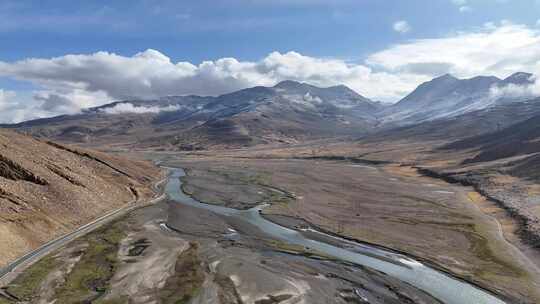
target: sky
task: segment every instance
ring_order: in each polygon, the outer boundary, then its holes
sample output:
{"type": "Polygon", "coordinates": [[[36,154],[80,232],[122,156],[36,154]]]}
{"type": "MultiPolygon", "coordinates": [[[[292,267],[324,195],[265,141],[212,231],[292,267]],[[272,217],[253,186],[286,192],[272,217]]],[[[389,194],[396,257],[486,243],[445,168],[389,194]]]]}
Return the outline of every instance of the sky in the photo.
{"type": "Polygon", "coordinates": [[[101,105],[115,100],[189,94],[217,95],[256,85],[270,86],[282,80],[290,79],[322,86],[345,84],[367,98],[395,103],[423,82],[446,73],[463,78],[481,75],[493,75],[502,78],[519,71],[535,73],[540,70],[540,0],[217,0],[177,1],[135,0],[113,1],[52,1],[0,0],[0,123],[9,123],[42,117],[77,113],[83,108],[101,105]]]}

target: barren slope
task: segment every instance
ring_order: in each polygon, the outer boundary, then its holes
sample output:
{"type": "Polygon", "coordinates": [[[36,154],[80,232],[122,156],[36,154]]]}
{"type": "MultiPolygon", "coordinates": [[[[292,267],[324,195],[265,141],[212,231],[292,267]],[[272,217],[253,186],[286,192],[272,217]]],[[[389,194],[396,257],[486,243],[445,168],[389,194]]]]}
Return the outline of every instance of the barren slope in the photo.
{"type": "Polygon", "coordinates": [[[102,154],[42,141],[10,131],[0,129],[0,266],[4,266],[18,256],[109,211],[116,209],[137,198],[143,198],[151,195],[150,183],[160,174],[158,170],[149,164],[124,160],[102,154]]]}

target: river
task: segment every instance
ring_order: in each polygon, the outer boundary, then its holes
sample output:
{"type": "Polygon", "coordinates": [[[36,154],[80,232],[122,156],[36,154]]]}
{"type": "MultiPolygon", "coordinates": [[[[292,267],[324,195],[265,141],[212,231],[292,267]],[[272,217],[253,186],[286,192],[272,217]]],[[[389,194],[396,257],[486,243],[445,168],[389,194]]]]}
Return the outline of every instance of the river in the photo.
{"type": "Polygon", "coordinates": [[[181,189],[182,182],[179,177],[185,176],[184,170],[179,168],[170,168],[171,175],[166,185],[165,190],[171,200],[183,204],[211,211],[218,214],[230,217],[246,222],[257,227],[270,237],[291,244],[304,246],[340,260],[368,267],[380,271],[409,284],[429,294],[445,304],[504,304],[505,302],[485,290],[430,267],[407,256],[367,245],[354,243],[344,239],[336,238],[347,245],[342,248],[308,238],[299,232],[279,225],[264,219],[260,214],[261,206],[246,210],[240,210],[202,203],[187,195],[181,189]]]}

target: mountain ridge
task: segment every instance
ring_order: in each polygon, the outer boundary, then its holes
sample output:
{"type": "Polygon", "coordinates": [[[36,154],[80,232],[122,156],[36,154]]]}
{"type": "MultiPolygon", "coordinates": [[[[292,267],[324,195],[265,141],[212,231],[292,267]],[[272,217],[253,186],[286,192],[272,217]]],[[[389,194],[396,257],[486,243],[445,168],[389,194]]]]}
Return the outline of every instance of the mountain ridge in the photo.
{"type": "Polygon", "coordinates": [[[217,96],[170,96],[148,100],[134,100],[118,101],[86,110],[79,114],[68,116],[61,116],[25,122],[13,125],[4,125],[3,127],[13,128],[36,135],[74,143],[89,143],[101,140],[110,141],[114,138],[128,144],[134,141],[143,143],[144,147],[164,145],[168,146],[195,147],[212,145],[216,140],[218,145],[226,144],[227,137],[232,146],[241,146],[277,142],[296,142],[306,139],[329,136],[365,133],[377,124],[375,114],[383,106],[364,97],[353,90],[343,85],[322,88],[305,83],[289,80],[278,83],[272,87],[257,86],[217,96]]]}
{"type": "MultiPolygon", "coordinates": [[[[38,136],[79,144],[108,143],[119,140],[119,146],[130,147],[177,149],[200,149],[215,146],[227,146],[238,147],[274,143],[296,143],[304,140],[328,138],[338,136],[361,136],[376,132],[380,129],[388,129],[447,119],[519,100],[515,98],[490,99],[492,88],[500,86],[533,84],[533,74],[518,72],[503,79],[492,76],[478,76],[466,79],[459,79],[450,74],[445,74],[423,83],[394,105],[387,105],[368,99],[344,85],[321,87],[292,80],[284,80],[270,87],[260,86],[252,87],[217,96],[169,96],[153,99],[138,99],[118,101],[85,110],[79,114],[40,119],[2,127],[12,128],[38,136]]],[[[486,124],[486,131],[492,129],[492,124],[486,124]]]]}
{"type": "MultiPolygon", "coordinates": [[[[471,78],[461,79],[457,78],[450,74],[445,74],[428,81],[421,84],[414,90],[395,104],[384,110],[381,114],[383,121],[397,123],[401,125],[411,124],[443,118],[455,116],[469,112],[484,109],[502,103],[503,99],[493,95],[492,89],[496,87],[500,88],[510,85],[528,85],[532,84],[532,74],[521,72],[517,72],[503,79],[493,76],[476,76],[471,78]]],[[[520,99],[520,97],[510,99],[506,98],[503,102],[512,102],[520,99]]]]}

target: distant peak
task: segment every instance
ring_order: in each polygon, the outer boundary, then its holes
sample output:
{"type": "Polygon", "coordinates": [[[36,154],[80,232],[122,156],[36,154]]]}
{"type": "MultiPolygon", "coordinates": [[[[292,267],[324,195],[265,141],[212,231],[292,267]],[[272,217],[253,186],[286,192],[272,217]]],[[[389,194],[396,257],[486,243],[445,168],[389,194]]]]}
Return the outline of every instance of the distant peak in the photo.
{"type": "Polygon", "coordinates": [[[338,85],[330,87],[331,88],[336,89],[347,90],[351,90],[350,88],[345,85],[341,84],[339,85],[338,85]]]}
{"type": "Polygon", "coordinates": [[[357,95],[358,93],[347,86],[342,84],[340,85],[338,85],[326,88],[329,90],[331,90],[335,92],[349,93],[350,94],[357,95]]]}
{"type": "Polygon", "coordinates": [[[504,79],[505,82],[528,82],[533,76],[533,74],[524,72],[517,72],[504,79]]]}
{"type": "Polygon", "coordinates": [[[292,88],[297,87],[302,85],[302,83],[296,81],[290,80],[284,80],[275,85],[274,88],[283,88],[281,89],[292,88]]]}
{"type": "Polygon", "coordinates": [[[535,80],[533,79],[534,75],[530,73],[520,72],[518,72],[511,75],[500,82],[499,81],[499,86],[514,85],[520,86],[533,84],[535,80]]]}
{"type": "Polygon", "coordinates": [[[444,75],[434,78],[433,81],[446,80],[458,80],[458,78],[457,78],[452,75],[448,73],[444,74],[444,75]]]}
{"type": "Polygon", "coordinates": [[[483,80],[495,82],[498,81],[502,80],[495,76],[485,76],[479,75],[481,76],[476,76],[472,78],[471,78],[467,80],[476,81],[483,81],[483,80]]]}

